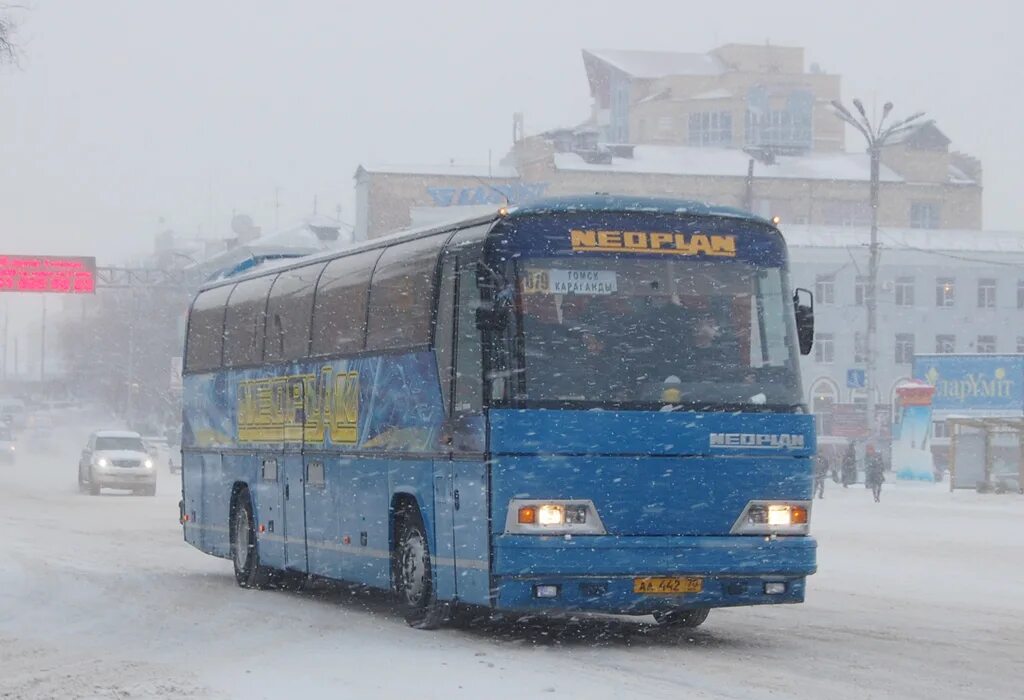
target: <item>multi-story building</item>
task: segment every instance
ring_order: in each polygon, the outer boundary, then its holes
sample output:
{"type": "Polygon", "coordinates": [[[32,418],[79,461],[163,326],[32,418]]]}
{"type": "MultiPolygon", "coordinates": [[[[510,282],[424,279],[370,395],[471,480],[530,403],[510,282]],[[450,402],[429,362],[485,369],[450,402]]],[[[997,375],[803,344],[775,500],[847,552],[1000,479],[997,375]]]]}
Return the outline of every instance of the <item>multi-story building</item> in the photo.
{"type": "MultiPolygon", "coordinates": [[[[1024,353],[1024,234],[1007,232],[941,231],[884,228],[879,232],[880,258],[877,299],[876,374],[876,404],[889,408],[895,397],[895,386],[911,377],[914,354],[935,353],[1024,353]]],[[[858,228],[782,226],[790,248],[793,284],[814,291],[816,306],[816,337],[813,352],[801,361],[807,403],[819,417],[819,427],[825,435],[833,432],[832,413],[837,404],[865,404],[867,397],[862,382],[867,359],[865,295],[867,288],[869,230],[858,228]]]]}
{"type": "MultiPolygon", "coordinates": [[[[686,197],[737,206],[791,223],[832,226],[863,226],[869,224],[869,160],[860,142],[846,153],[843,124],[832,112],[831,101],[839,97],[840,78],[815,68],[805,72],[803,49],[794,47],[727,45],[706,54],[636,51],[583,51],[593,102],[590,117],[578,126],[526,137],[517,128],[515,144],[499,166],[362,166],[356,171],[357,237],[374,237],[396,229],[476,212],[478,207],[521,202],[540,196],[600,191],[686,197]]],[[[932,122],[924,122],[882,151],[880,221],[882,226],[974,230],[982,228],[982,171],[978,160],[950,149],[950,139],[932,122]]]]}
{"type": "Polygon", "coordinates": [[[805,71],[804,50],[798,47],[731,44],[703,53],[621,50],[583,50],[583,57],[593,101],[589,123],[597,128],[604,142],[726,147],[757,146],[800,152],[813,151],[841,151],[844,147],[844,128],[829,111],[829,101],[840,98],[840,77],[823,72],[816,63],[805,71]]]}

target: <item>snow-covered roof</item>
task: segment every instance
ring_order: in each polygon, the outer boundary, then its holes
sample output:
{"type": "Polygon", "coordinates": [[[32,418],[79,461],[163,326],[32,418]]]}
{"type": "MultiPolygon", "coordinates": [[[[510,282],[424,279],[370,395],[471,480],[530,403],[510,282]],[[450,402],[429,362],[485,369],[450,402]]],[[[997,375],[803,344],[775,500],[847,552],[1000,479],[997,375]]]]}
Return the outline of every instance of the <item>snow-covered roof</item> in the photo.
{"type": "Polygon", "coordinates": [[[696,100],[710,100],[731,98],[734,96],[732,92],[723,88],[717,88],[705,92],[699,93],[689,96],[689,99],[696,100]]]}
{"type": "MultiPolygon", "coordinates": [[[[746,177],[750,156],[739,149],[700,147],[637,145],[634,149],[632,158],[613,157],[611,163],[588,163],[575,153],[554,153],[554,166],[559,170],[679,175],[694,175],[746,177]]],[[[818,153],[800,156],[776,156],[774,164],[755,163],[756,178],[775,178],[821,180],[868,181],[870,177],[870,162],[867,154],[841,153],[818,153]]],[[[903,178],[883,164],[880,172],[881,180],[887,182],[902,182],[903,178]]]]}
{"type": "MultiPolygon", "coordinates": [[[[927,229],[879,227],[878,240],[883,250],[900,250],[939,253],[965,253],[965,259],[970,259],[969,253],[980,255],[996,253],[1001,254],[1015,253],[1024,255],[1024,232],[1000,231],[985,231],[950,229],[927,229]]],[[[870,229],[866,227],[854,227],[807,225],[788,225],[783,221],[780,228],[790,248],[866,248],[870,243],[870,229]]]]}
{"type": "Polygon", "coordinates": [[[725,89],[715,89],[691,95],[674,96],[671,89],[665,88],[643,98],[639,100],[637,104],[660,101],[667,101],[676,103],[694,100],[703,101],[733,98],[733,93],[725,89]]]}
{"type": "Polygon", "coordinates": [[[98,437],[127,438],[142,438],[138,432],[122,430],[99,430],[94,433],[98,437]]]}
{"type": "Polygon", "coordinates": [[[718,75],[724,73],[727,67],[715,56],[702,53],[688,53],[660,51],[604,49],[584,49],[583,53],[585,59],[589,56],[613,67],[631,76],[638,78],[650,79],[674,75],[718,75]]]}
{"type": "Polygon", "coordinates": [[[357,174],[361,171],[373,174],[442,175],[487,178],[514,178],[518,176],[516,169],[511,167],[500,165],[453,163],[446,164],[399,164],[361,165],[357,174]]]}

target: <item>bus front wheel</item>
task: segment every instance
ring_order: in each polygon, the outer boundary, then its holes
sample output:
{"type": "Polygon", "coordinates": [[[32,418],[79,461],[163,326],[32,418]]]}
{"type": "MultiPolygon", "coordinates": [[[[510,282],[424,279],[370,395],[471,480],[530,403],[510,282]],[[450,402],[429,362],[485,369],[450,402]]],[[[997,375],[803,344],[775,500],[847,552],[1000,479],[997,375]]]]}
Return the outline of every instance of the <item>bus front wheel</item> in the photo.
{"type": "Polygon", "coordinates": [[[707,607],[702,609],[684,609],[654,612],[654,617],[659,626],[679,628],[696,628],[705,622],[710,611],[707,607]]]}
{"type": "Polygon", "coordinates": [[[397,513],[395,522],[396,541],[393,556],[393,577],[397,597],[408,625],[418,629],[437,629],[447,620],[447,606],[437,601],[433,588],[429,546],[421,516],[417,509],[409,508],[397,513]]]}
{"type": "Polygon", "coordinates": [[[236,494],[232,510],[232,518],[230,531],[231,541],[231,553],[236,581],[240,587],[259,589],[269,587],[271,570],[260,565],[258,547],[250,497],[247,489],[243,488],[236,494]]]}

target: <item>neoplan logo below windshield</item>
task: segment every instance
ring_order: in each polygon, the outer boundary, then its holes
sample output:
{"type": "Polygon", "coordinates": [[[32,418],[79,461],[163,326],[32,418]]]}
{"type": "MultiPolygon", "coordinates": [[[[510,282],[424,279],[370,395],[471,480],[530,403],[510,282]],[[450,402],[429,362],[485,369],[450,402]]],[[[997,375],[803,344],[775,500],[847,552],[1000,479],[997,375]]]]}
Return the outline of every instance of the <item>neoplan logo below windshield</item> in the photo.
{"type": "Polygon", "coordinates": [[[572,229],[570,233],[572,251],[584,252],[616,252],[669,254],[691,256],[711,256],[736,257],[736,243],[734,235],[709,235],[697,232],[690,234],[659,232],[622,231],[612,230],[586,230],[572,229]]]}
{"type": "Polygon", "coordinates": [[[749,433],[710,433],[710,447],[768,449],[802,449],[805,445],[805,439],[803,435],[797,434],[771,434],[749,433]]]}

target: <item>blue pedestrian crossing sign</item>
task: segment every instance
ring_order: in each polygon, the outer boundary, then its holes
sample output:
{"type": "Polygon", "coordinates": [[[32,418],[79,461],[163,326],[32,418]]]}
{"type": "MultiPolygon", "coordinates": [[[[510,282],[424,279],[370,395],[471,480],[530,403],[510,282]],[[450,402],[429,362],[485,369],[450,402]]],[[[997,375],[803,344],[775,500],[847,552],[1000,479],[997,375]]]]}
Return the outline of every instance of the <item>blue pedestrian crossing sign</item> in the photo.
{"type": "Polygon", "coordinates": [[[846,383],[848,388],[864,388],[866,385],[866,374],[864,369],[848,369],[846,383]]]}

